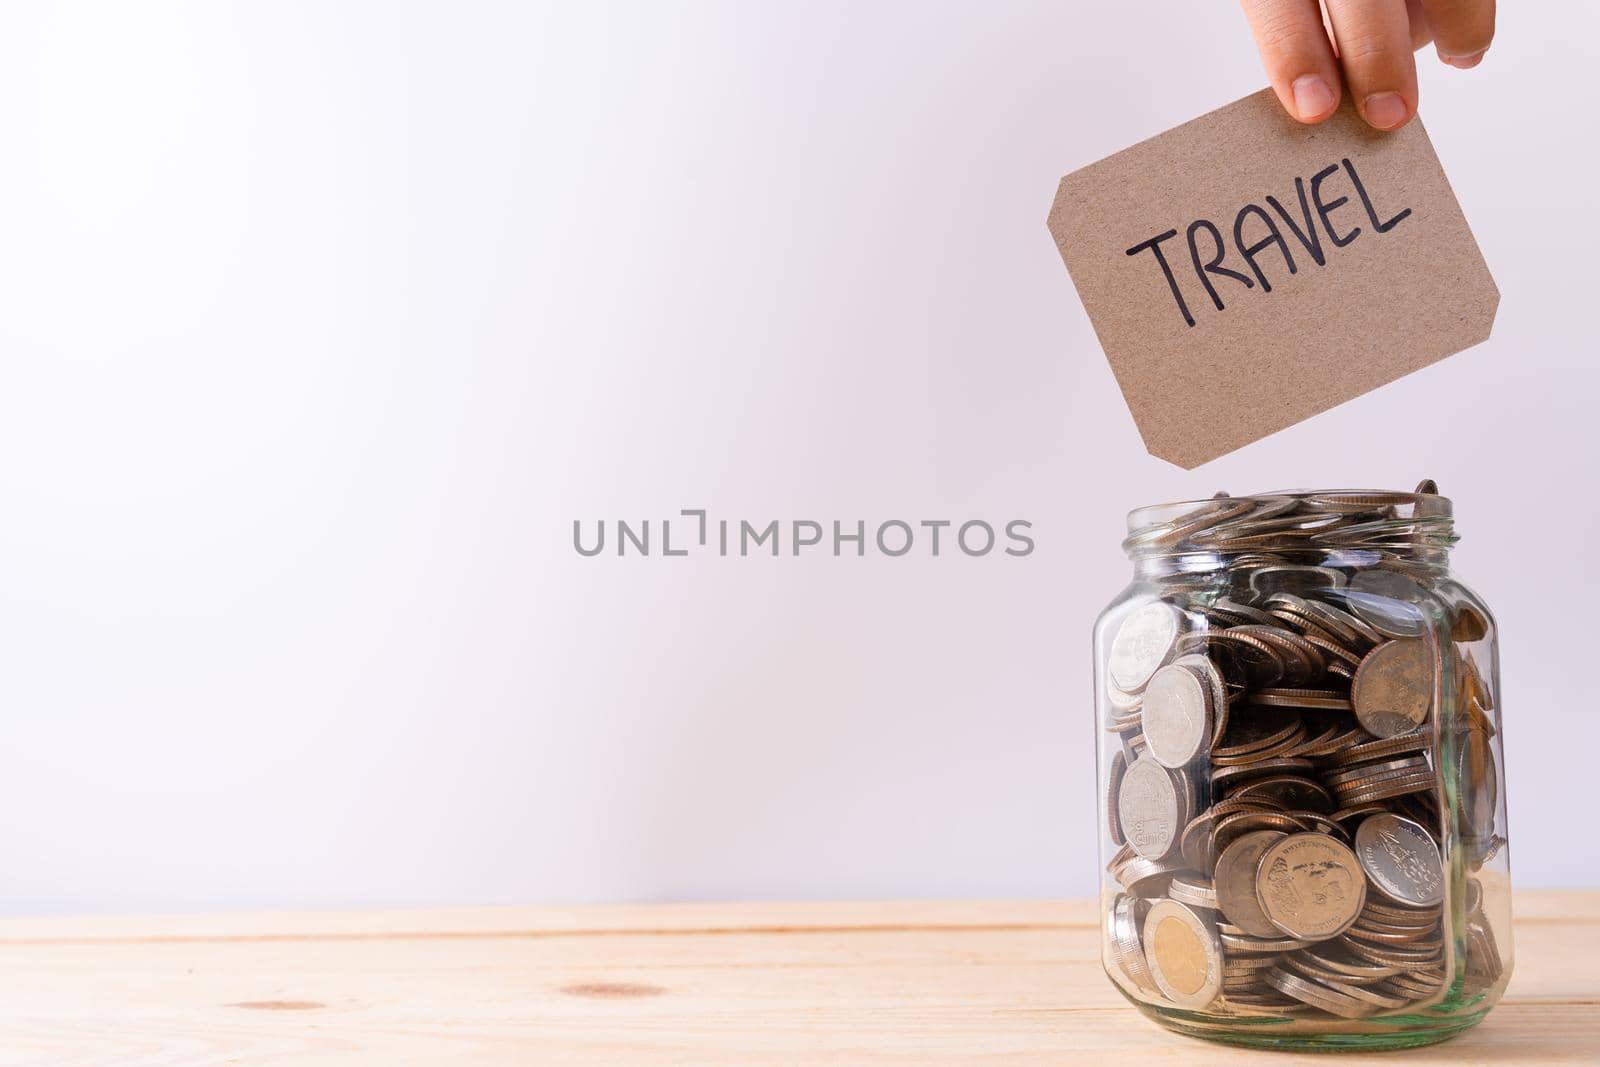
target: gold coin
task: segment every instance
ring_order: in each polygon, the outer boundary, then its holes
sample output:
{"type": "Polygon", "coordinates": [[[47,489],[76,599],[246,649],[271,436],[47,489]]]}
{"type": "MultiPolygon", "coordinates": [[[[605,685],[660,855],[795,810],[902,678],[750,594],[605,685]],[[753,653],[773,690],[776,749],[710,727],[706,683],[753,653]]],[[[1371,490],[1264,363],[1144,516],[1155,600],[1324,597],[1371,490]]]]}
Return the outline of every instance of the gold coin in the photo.
{"type": "Polygon", "coordinates": [[[1489,619],[1480,609],[1470,602],[1464,601],[1456,606],[1451,635],[1454,642],[1469,643],[1481,640],[1487,635],[1490,625],[1489,619]]]}
{"type": "Polygon", "coordinates": [[[1364,728],[1379,738],[1389,738],[1411,733],[1427,721],[1432,707],[1436,676],[1434,657],[1426,642],[1420,639],[1398,639],[1378,646],[1363,659],[1352,684],[1352,697],[1356,716],[1364,728]]]}

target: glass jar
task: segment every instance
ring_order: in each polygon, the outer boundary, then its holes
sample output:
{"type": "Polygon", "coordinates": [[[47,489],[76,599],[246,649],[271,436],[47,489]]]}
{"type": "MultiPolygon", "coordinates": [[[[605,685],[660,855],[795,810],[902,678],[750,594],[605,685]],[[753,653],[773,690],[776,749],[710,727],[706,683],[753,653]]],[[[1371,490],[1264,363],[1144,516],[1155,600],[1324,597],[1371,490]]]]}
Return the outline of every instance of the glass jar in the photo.
{"type": "Polygon", "coordinates": [[[1451,503],[1426,481],[1413,493],[1361,491],[1290,492],[1145,507],[1130,513],[1125,547],[1134,563],[1134,580],[1096,621],[1094,644],[1101,819],[1103,962],[1112,980],[1145,1014],[1172,1030],[1241,1046],[1365,1050],[1423,1045],[1450,1037],[1480,1021],[1502,994],[1511,969],[1510,894],[1502,766],[1496,626],[1487,605],[1447,569],[1454,536],[1451,503]]]}

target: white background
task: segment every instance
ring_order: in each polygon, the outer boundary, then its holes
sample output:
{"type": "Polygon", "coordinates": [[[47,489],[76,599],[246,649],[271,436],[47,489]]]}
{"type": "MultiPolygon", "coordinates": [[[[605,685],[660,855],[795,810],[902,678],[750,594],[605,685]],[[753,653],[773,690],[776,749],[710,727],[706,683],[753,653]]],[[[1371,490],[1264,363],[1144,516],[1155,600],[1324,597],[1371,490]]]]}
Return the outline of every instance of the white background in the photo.
{"type": "Polygon", "coordinates": [[[1502,627],[1514,873],[1525,886],[1600,882],[1600,854],[1574,826],[1596,774],[1597,456],[1593,136],[1600,6],[1503,4],[1500,37],[1480,70],[1460,73],[1423,56],[1423,115],[1504,296],[1491,342],[1189,474],[1146,456],[1043,223],[1059,175],[1264,84],[1243,20],[1232,4],[1156,3],[8,4],[0,40],[0,691],[4,853],[0,909],[10,913],[540,901],[1084,894],[1095,884],[1088,624],[1125,581],[1121,515],[1140,502],[1291,486],[1409,486],[1430,475],[1459,503],[1459,571],[1497,607],[1502,627]],[[580,559],[571,546],[572,519],[658,519],[690,506],[735,519],[1032,519],[1039,549],[1029,558],[580,559]]]}

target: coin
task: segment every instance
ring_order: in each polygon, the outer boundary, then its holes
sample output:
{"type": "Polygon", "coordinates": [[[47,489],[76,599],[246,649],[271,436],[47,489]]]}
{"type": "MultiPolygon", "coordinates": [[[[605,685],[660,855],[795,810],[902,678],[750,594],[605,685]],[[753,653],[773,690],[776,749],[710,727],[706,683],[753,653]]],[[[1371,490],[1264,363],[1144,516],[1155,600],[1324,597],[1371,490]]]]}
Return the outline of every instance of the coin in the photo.
{"type": "Polygon", "coordinates": [[[1359,921],[1366,922],[1373,919],[1389,925],[1400,925],[1430,929],[1438,924],[1441,918],[1440,908],[1436,906],[1415,907],[1408,905],[1384,903],[1380,897],[1369,897],[1359,921]]]}
{"type": "Polygon", "coordinates": [[[1240,799],[1263,800],[1274,800],[1285,807],[1306,808],[1322,812],[1331,812],[1334,807],[1332,797],[1328,790],[1316,780],[1297,775],[1276,774],[1253,780],[1239,787],[1231,796],[1240,799]]]}
{"type": "Polygon", "coordinates": [[[1192,540],[1202,543],[1222,543],[1246,534],[1253,528],[1259,528],[1261,524],[1294,510],[1298,505],[1298,500],[1292,496],[1273,497],[1264,495],[1252,498],[1254,506],[1239,517],[1218,524],[1195,535],[1192,540]]]}
{"type": "Polygon", "coordinates": [[[1360,648],[1381,642],[1382,637],[1360,620],[1341,609],[1316,598],[1307,598],[1293,605],[1295,609],[1351,648],[1360,648]]]}
{"type": "Polygon", "coordinates": [[[1347,929],[1359,915],[1366,896],[1366,880],[1356,856],[1344,844],[1322,833],[1310,832],[1290,835],[1270,845],[1261,858],[1255,882],[1260,909],[1274,925],[1293,937],[1316,941],[1332,938],[1347,929]]]}
{"type": "Polygon", "coordinates": [[[1292,746],[1298,737],[1303,737],[1304,729],[1299,716],[1291,710],[1278,708],[1253,709],[1249,715],[1236,717],[1231,723],[1222,740],[1213,750],[1213,758],[1234,758],[1270,750],[1279,745],[1292,746]]]}
{"type": "Polygon", "coordinates": [[[1430,600],[1430,595],[1411,578],[1389,571],[1370,569],[1357,572],[1342,593],[1351,610],[1375,629],[1391,637],[1419,637],[1426,632],[1426,614],[1421,606],[1430,600]]]}
{"type": "Polygon", "coordinates": [[[1356,513],[1382,510],[1387,511],[1400,504],[1408,502],[1410,495],[1396,492],[1363,490],[1347,490],[1343,491],[1321,491],[1305,495],[1307,504],[1320,510],[1331,510],[1356,513]]]}
{"type": "Polygon", "coordinates": [[[1248,698],[1249,704],[1294,708],[1308,708],[1347,711],[1351,709],[1351,703],[1348,695],[1340,691],[1278,688],[1258,688],[1250,692],[1248,698]]]}
{"type": "Polygon", "coordinates": [[[1203,503],[1194,509],[1167,522],[1130,535],[1123,543],[1124,550],[1133,551],[1148,547],[1171,547],[1182,543],[1192,535],[1249,513],[1255,507],[1251,500],[1214,499],[1203,503]]]}
{"type": "Polygon", "coordinates": [[[1471,602],[1464,601],[1456,606],[1452,624],[1451,638],[1458,643],[1469,643],[1481,640],[1486,636],[1490,627],[1490,621],[1485,612],[1471,602]]]}
{"type": "Polygon", "coordinates": [[[1392,965],[1409,972],[1436,965],[1442,957],[1437,947],[1414,951],[1407,950],[1394,946],[1373,944],[1346,936],[1340,939],[1340,945],[1353,954],[1374,963],[1392,965]]]}
{"type": "Polygon", "coordinates": [[[1147,754],[1132,762],[1124,773],[1118,793],[1118,807],[1120,826],[1127,841],[1138,854],[1146,859],[1159,860],[1172,851],[1180,829],[1187,820],[1186,780],[1170,771],[1147,754]]]}
{"type": "Polygon", "coordinates": [[[1120,824],[1118,800],[1121,782],[1127,767],[1127,760],[1124,753],[1118,749],[1114,754],[1108,771],[1106,801],[1104,806],[1109,836],[1113,843],[1120,846],[1125,843],[1120,824]]]}
{"type": "MultiPolygon", "coordinates": [[[[1288,688],[1297,688],[1305,685],[1322,670],[1326,662],[1319,650],[1302,636],[1287,629],[1252,625],[1233,628],[1224,632],[1223,637],[1252,638],[1258,643],[1266,645],[1281,665],[1281,685],[1288,688]]],[[[1261,686],[1280,684],[1262,679],[1255,683],[1261,686]]]]}
{"type": "Polygon", "coordinates": [[[1331,979],[1324,979],[1320,984],[1338,993],[1371,1004],[1380,1010],[1391,1011],[1406,1007],[1411,1001],[1411,997],[1386,995],[1371,988],[1331,979]]]}
{"type": "Polygon", "coordinates": [[[1269,626],[1276,626],[1276,620],[1266,612],[1254,606],[1237,602],[1226,598],[1220,598],[1215,605],[1216,609],[1235,616],[1234,625],[1245,624],[1252,622],[1269,626]]]}
{"type": "Polygon", "coordinates": [[[1141,691],[1155,672],[1167,659],[1182,628],[1180,612],[1165,601],[1157,601],[1141,608],[1123,621],[1112,642],[1108,662],[1111,681],[1124,692],[1133,693],[1141,691]]]}
{"type": "Polygon", "coordinates": [[[1216,802],[1208,809],[1188,822],[1180,835],[1180,849],[1183,859],[1191,869],[1207,875],[1212,871],[1219,846],[1216,828],[1220,820],[1237,813],[1261,813],[1281,810],[1281,804],[1269,798],[1251,799],[1228,798],[1216,802]]]}
{"type": "Polygon", "coordinates": [[[1282,931],[1269,919],[1259,903],[1256,892],[1257,873],[1261,857],[1269,847],[1285,837],[1284,833],[1271,830],[1261,830],[1245,834],[1232,841],[1218,856],[1213,882],[1215,895],[1219,908],[1229,921],[1251,937],[1280,937],[1282,931]]]}
{"type": "Polygon", "coordinates": [[[1198,673],[1210,692],[1213,727],[1210,742],[1213,746],[1219,744],[1228,724],[1228,691],[1226,681],[1217,666],[1206,656],[1192,654],[1179,657],[1172,662],[1191,669],[1198,673]]]}
{"type": "Polygon", "coordinates": [[[1414,821],[1389,813],[1368,816],[1358,827],[1355,834],[1356,853],[1371,884],[1387,897],[1408,904],[1419,906],[1442,904],[1444,897],[1442,866],[1438,846],[1426,830],[1414,821]]]}
{"type": "Polygon", "coordinates": [[[1349,804],[1360,804],[1372,801],[1391,799],[1429,790],[1437,787],[1437,779],[1433,772],[1425,770],[1410,774],[1402,773],[1401,777],[1391,780],[1377,782],[1369,787],[1340,793],[1341,800],[1349,804]]]}
{"type": "Polygon", "coordinates": [[[1285,677],[1289,667],[1278,649],[1259,636],[1267,628],[1239,626],[1225,630],[1188,634],[1180,645],[1180,650],[1188,651],[1190,646],[1210,648],[1223,647],[1233,662],[1237,663],[1252,685],[1273,685],[1285,677]]]}
{"type": "Polygon", "coordinates": [[[1113,904],[1107,925],[1110,955],[1124,975],[1145,993],[1153,993],[1159,990],[1149,970],[1140,937],[1136,910],[1138,902],[1134,896],[1119,894],[1113,904]]]}
{"type": "Polygon", "coordinates": [[[1172,900],[1155,902],[1144,919],[1143,933],[1147,962],[1157,985],[1170,1001],[1178,1006],[1195,1009],[1208,1006],[1220,992],[1222,977],[1222,948],[1216,931],[1187,906],[1172,900]]]}
{"type": "Polygon", "coordinates": [[[1259,593],[1287,592],[1292,593],[1314,590],[1339,588],[1346,584],[1346,578],[1343,572],[1330,567],[1285,565],[1259,568],[1250,575],[1250,587],[1259,593]]]}
{"type": "Polygon", "coordinates": [[[1431,746],[1431,739],[1421,732],[1415,732],[1362,743],[1333,753],[1328,760],[1328,765],[1334,767],[1362,763],[1412,752],[1423,752],[1431,746]]]}
{"type": "Polygon", "coordinates": [[[1279,967],[1265,973],[1264,980],[1267,984],[1296,999],[1341,1017],[1357,1019],[1373,1014],[1375,1010],[1372,1006],[1279,967]]]}
{"type": "Polygon", "coordinates": [[[1428,765],[1427,759],[1419,754],[1385,761],[1376,761],[1323,773],[1323,781],[1336,789],[1356,783],[1369,782],[1427,769],[1428,765]]]}
{"type": "Polygon", "coordinates": [[[1156,671],[1146,686],[1143,710],[1143,728],[1150,756],[1163,766],[1175,769],[1183,767],[1192,761],[1212,736],[1212,690],[1206,680],[1186,666],[1171,664],[1156,671]]]}
{"type": "Polygon", "coordinates": [[[1468,715],[1475,726],[1492,735],[1496,732],[1493,721],[1487,713],[1494,709],[1492,692],[1479,668],[1473,655],[1463,651],[1457,658],[1460,672],[1458,684],[1460,698],[1466,703],[1468,715]]]}
{"type": "Polygon", "coordinates": [[[1168,887],[1168,895],[1171,899],[1195,907],[1216,910],[1219,904],[1211,882],[1199,876],[1179,876],[1173,877],[1168,887]]]}
{"type": "Polygon", "coordinates": [[[1344,665],[1352,668],[1358,667],[1362,659],[1361,655],[1348,649],[1339,643],[1324,636],[1313,632],[1306,632],[1301,635],[1302,639],[1324,654],[1330,671],[1334,666],[1344,665]]]}
{"type": "Polygon", "coordinates": [[[1256,953],[1279,954],[1303,948],[1309,945],[1311,941],[1286,937],[1281,934],[1272,938],[1256,938],[1234,932],[1237,928],[1221,930],[1219,935],[1225,949],[1239,953],[1256,953]]]}
{"type": "Polygon", "coordinates": [[[1309,760],[1285,757],[1262,758],[1250,763],[1231,766],[1224,766],[1212,772],[1211,779],[1214,786],[1220,787],[1262,776],[1289,772],[1308,771],[1313,767],[1309,760]]]}
{"type": "Polygon", "coordinates": [[[1470,970],[1482,976],[1484,986],[1499,980],[1504,971],[1504,964],[1490,924],[1482,916],[1481,912],[1468,919],[1467,953],[1470,970]]]}
{"type": "Polygon", "coordinates": [[[1458,743],[1455,775],[1462,798],[1461,805],[1465,826],[1463,832],[1478,835],[1491,833],[1494,827],[1498,802],[1498,774],[1494,756],[1486,734],[1477,730],[1467,730],[1458,743]]]}
{"type": "Polygon", "coordinates": [[[1322,945],[1300,950],[1297,956],[1312,963],[1325,970],[1352,979],[1363,981],[1375,981],[1399,973],[1400,968],[1373,964],[1322,945]]]}
{"type": "Polygon", "coordinates": [[[1426,642],[1419,640],[1394,640],[1378,646],[1363,659],[1352,684],[1352,698],[1356,715],[1362,726],[1378,738],[1389,738],[1413,732],[1427,720],[1432,707],[1435,678],[1434,658],[1426,642]]]}
{"type": "Polygon", "coordinates": [[[1260,977],[1256,972],[1276,964],[1276,958],[1266,955],[1230,955],[1225,950],[1224,961],[1224,977],[1260,977]]]}
{"type": "Polygon", "coordinates": [[[1133,859],[1117,867],[1112,873],[1124,890],[1138,897],[1149,897],[1159,895],[1165,892],[1173,875],[1183,869],[1182,864],[1165,860],[1153,860],[1135,855],[1133,859]]]}

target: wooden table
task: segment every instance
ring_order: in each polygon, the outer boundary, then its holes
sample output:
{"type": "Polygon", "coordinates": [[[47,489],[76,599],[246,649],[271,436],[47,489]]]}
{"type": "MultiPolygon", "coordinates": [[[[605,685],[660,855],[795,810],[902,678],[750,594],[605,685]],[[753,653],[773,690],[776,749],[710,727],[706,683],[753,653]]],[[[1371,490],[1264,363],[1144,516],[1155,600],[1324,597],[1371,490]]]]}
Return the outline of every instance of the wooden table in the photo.
{"type": "MultiPolygon", "coordinates": [[[[1329,1057],[1243,1052],[1165,1033],[1126,1006],[1099,971],[1095,910],[1088,901],[1064,902],[765,904],[364,912],[2,921],[4,1031],[0,1064],[118,1065],[281,1064],[551,1064],[1094,1064],[1329,1063],[1329,1057]]],[[[1453,1042],[1409,1053],[1355,1058],[1351,1063],[1598,1064],[1600,1052],[1600,892],[1533,892],[1517,897],[1516,972],[1506,998],[1484,1024],[1453,1042]]]]}

